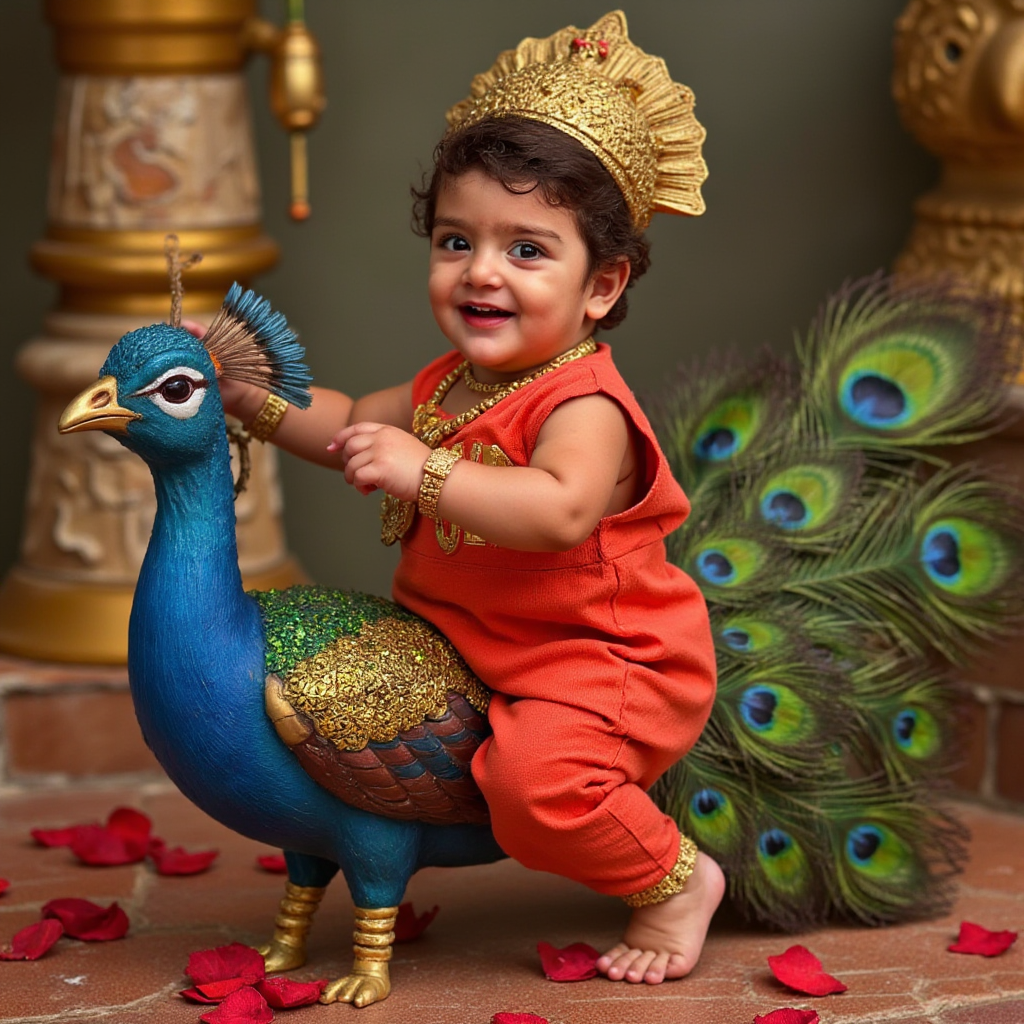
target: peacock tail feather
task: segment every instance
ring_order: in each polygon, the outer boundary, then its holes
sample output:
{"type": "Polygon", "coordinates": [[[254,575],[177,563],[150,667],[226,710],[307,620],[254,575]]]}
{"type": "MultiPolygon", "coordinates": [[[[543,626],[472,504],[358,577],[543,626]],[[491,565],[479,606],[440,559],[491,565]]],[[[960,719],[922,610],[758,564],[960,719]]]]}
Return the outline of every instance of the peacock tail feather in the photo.
{"type": "Polygon", "coordinates": [[[719,692],[712,715],[697,746],[659,781],[653,792],[659,803],[726,871],[731,895],[744,913],[777,926],[797,929],[835,915],[872,924],[923,917],[946,908],[964,855],[965,833],[936,801],[955,758],[953,669],[1020,626],[1024,603],[1024,508],[1012,488],[993,481],[976,465],[953,466],[944,447],[977,439],[997,429],[1007,408],[1009,368],[1016,366],[1017,337],[1002,307],[949,284],[903,286],[878,276],[844,288],[823,306],[790,365],[760,363],[746,373],[733,363],[689,377],[653,413],[669,459],[694,504],[690,519],[667,540],[670,558],[697,582],[707,600],[719,667],[719,692]]]}

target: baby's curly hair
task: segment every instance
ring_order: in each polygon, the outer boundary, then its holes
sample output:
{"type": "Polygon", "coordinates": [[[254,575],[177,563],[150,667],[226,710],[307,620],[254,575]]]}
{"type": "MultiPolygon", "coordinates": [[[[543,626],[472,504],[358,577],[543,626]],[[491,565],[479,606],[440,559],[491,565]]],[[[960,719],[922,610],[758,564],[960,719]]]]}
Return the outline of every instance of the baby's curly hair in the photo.
{"type": "MultiPolygon", "coordinates": [[[[514,116],[490,117],[445,135],[435,149],[433,170],[420,189],[413,187],[413,230],[419,235],[429,238],[433,231],[437,197],[446,179],[454,178],[478,167],[512,193],[526,193],[538,188],[548,203],[571,210],[588,253],[588,275],[603,266],[628,259],[631,270],[627,287],[632,287],[649,266],[649,243],[636,229],[622,193],[600,161],[569,135],[540,122],[514,116]]],[[[628,304],[625,290],[611,309],[597,324],[597,328],[612,329],[625,319],[628,304]]]]}

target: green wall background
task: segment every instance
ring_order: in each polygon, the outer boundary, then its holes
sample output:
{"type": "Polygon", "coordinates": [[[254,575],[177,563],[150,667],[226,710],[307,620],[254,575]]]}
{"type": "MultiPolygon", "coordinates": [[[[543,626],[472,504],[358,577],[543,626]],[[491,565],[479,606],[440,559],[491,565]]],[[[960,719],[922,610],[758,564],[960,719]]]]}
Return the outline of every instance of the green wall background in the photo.
{"type": "MultiPolygon", "coordinates": [[[[632,294],[630,319],[607,337],[627,380],[639,393],[658,391],[682,362],[717,357],[729,345],[749,353],[766,344],[784,350],[830,289],[891,262],[909,229],[912,202],[935,178],[934,162],[901,130],[889,93],[892,27],[903,0],[633,0],[625,5],[634,41],[665,58],[675,77],[695,89],[698,116],[707,128],[707,215],[697,220],[659,217],[652,226],[653,268],[632,294]]],[[[471,77],[525,35],[546,35],[569,23],[588,26],[608,7],[592,0],[372,0],[307,0],[307,21],[323,45],[329,106],[310,142],[313,219],[300,226],[287,221],[287,141],[265,108],[265,68],[255,60],[250,71],[267,229],[283,246],[281,266],[255,283],[299,328],[317,381],[358,394],[408,378],[446,344],[430,317],[425,294],[426,243],[409,232],[409,187],[428,165],[448,105],[464,97],[471,77]]],[[[8,0],[0,6],[0,184],[0,310],[0,425],[5,441],[0,507],[0,572],[17,559],[33,397],[12,371],[15,350],[38,330],[56,289],[27,268],[27,249],[45,230],[45,188],[56,76],[41,0],[8,0]]],[[[377,501],[355,495],[336,474],[283,457],[286,518],[291,547],[317,582],[387,593],[395,554],[377,544],[377,501]]],[[[261,0],[264,14],[281,21],[285,0],[261,0]]]]}

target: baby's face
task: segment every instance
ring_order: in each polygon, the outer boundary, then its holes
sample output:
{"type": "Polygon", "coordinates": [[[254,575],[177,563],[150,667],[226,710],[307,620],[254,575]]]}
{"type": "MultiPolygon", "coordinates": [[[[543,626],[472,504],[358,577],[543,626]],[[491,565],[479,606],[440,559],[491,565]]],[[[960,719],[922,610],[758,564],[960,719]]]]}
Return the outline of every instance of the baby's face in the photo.
{"type": "Polygon", "coordinates": [[[547,362],[589,337],[596,322],[610,307],[601,271],[588,275],[588,254],[571,211],[550,205],[538,190],[520,194],[511,193],[480,170],[475,169],[446,182],[438,194],[431,244],[429,294],[433,315],[446,337],[472,363],[478,379],[486,383],[514,378],[547,362]]]}

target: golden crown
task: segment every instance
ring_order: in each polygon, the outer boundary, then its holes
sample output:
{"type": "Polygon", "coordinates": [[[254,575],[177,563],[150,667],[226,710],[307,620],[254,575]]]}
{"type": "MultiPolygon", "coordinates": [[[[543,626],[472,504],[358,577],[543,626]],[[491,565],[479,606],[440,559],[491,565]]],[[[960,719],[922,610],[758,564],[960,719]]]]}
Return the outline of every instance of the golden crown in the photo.
{"type": "Polygon", "coordinates": [[[453,129],[470,125],[489,115],[522,117],[548,124],[577,140],[601,161],[621,190],[637,227],[644,230],[655,211],[699,216],[706,209],[699,189],[708,172],[700,151],[706,133],[693,114],[694,95],[686,86],[673,82],[663,60],[643,52],[629,40],[625,15],[615,10],[584,31],[570,26],[544,39],[525,38],[516,49],[502,52],[490,70],[473,78],[470,96],[450,109],[445,116],[453,129]]]}

